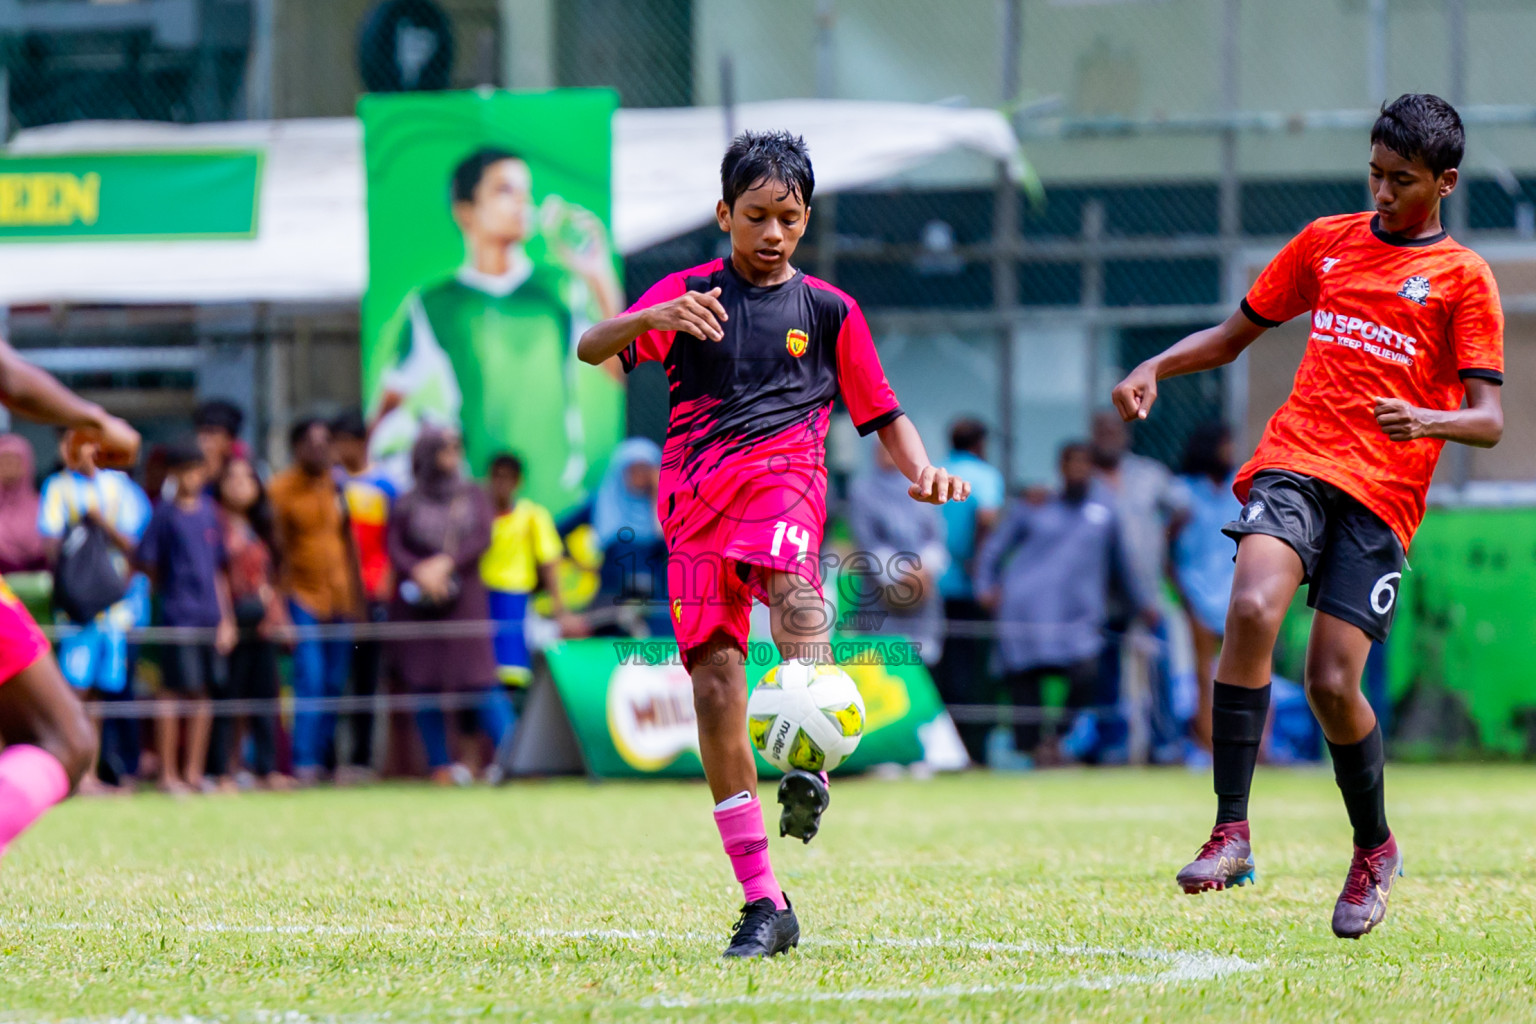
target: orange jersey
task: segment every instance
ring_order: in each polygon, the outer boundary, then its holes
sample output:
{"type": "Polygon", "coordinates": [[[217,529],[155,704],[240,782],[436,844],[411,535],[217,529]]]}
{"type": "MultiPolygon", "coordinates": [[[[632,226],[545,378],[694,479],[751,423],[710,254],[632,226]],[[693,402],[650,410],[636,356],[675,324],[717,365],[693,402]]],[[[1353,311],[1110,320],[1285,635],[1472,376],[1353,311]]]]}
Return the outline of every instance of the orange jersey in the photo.
{"type": "Polygon", "coordinates": [[[1303,313],[1311,313],[1311,335],[1290,396],[1270,420],[1252,458],[1239,472],[1234,491],[1245,502],[1253,475],[1265,469],[1285,469],[1336,485],[1379,515],[1407,548],[1424,515],[1427,491],[1444,442],[1431,438],[1398,443],[1387,438],[1372,413],[1377,396],[1399,398],[1419,407],[1451,411],[1462,406],[1466,377],[1503,381],[1503,317],[1496,283],[1485,260],[1443,234],[1413,241],[1381,232],[1373,214],[1363,213],[1317,219],[1292,240],[1260,274],[1241,307],[1260,326],[1273,327],[1303,313]]]}

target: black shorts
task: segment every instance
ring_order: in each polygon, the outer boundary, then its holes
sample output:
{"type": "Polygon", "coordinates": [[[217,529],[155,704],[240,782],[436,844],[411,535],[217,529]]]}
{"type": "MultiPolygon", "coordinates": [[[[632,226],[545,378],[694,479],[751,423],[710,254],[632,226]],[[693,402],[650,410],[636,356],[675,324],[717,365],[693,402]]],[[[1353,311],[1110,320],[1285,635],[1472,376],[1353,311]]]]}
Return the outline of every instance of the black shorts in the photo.
{"type": "Polygon", "coordinates": [[[161,660],[163,685],[167,690],[180,696],[191,697],[211,696],[222,692],[224,677],[223,659],[212,645],[191,644],[163,647],[161,660]]]}
{"type": "Polygon", "coordinates": [[[1248,533],[1273,536],[1289,544],[1303,561],[1309,606],[1359,627],[1373,639],[1385,643],[1395,614],[1398,587],[1404,563],[1404,552],[1395,534],[1379,516],[1337,487],[1312,477],[1282,470],[1266,470],[1254,475],[1248,500],[1238,520],[1227,525],[1222,531],[1236,541],[1248,533]]]}

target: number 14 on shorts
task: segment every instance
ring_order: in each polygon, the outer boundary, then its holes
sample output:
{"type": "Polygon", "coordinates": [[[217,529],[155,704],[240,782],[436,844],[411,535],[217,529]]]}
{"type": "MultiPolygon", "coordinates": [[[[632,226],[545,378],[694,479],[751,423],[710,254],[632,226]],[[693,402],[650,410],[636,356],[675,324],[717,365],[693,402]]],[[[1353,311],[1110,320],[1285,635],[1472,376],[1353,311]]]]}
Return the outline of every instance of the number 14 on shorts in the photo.
{"type": "Polygon", "coordinates": [[[807,556],[811,538],[809,530],[781,519],[775,524],[770,554],[776,558],[780,557],[786,540],[794,548],[798,549],[798,559],[803,561],[807,556]]]}

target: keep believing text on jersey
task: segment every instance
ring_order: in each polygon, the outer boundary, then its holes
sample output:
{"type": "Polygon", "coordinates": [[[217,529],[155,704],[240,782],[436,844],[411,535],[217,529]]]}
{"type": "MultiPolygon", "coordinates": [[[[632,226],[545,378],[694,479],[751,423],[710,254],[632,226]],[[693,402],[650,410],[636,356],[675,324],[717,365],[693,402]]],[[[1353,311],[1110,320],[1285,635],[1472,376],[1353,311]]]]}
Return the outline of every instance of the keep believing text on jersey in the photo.
{"type": "Polygon", "coordinates": [[[1413,358],[1417,353],[1418,340],[1385,325],[1340,312],[1317,310],[1313,313],[1313,330],[1310,337],[1316,341],[1336,344],[1364,351],[1385,361],[1407,366],[1413,366],[1413,358]]]}

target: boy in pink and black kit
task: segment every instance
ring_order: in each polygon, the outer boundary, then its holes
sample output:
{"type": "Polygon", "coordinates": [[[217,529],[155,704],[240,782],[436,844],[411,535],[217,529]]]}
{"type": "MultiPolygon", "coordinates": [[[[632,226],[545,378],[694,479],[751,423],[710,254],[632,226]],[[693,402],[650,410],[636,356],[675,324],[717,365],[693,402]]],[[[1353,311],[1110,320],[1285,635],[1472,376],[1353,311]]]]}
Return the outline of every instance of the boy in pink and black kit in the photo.
{"type": "MultiPolygon", "coordinates": [[[[784,658],[829,659],[830,619],[820,588],[819,557],[825,514],[825,442],[832,402],[840,394],[861,434],[876,433],[908,480],[912,499],[935,504],[966,499],[970,485],[931,464],[916,429],[904,415],[884,375],[863,314],[850,296],[793,268],[789,261],[807,225],[815,179],[803,139],[784,133],[746,133],[734,140],[722,163],[722,198],[716,209],[720,228],[731,235],[732,256],[666,276],[628,311],[587,330],[578,347],[580,358],[595,365],[617,355],[627,371],[644,361],[660,361],[667,371],[671,411],[657,502],[669,551],[668,580],[673,623],[683,660],[692,677],[702,760],[714,799],[716,824],[746,898],[726,957],[766,957],[797,945],[799,924],[772,872],[761,808],[755,794],[757,769],[746,728],[748,619],[754,599],[769,606],[774,640],[784,658]]],[[[781,832],[809,841],[829,800],[824,776],[795,771],[780,782],[781,832]]]]}

